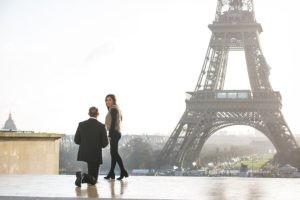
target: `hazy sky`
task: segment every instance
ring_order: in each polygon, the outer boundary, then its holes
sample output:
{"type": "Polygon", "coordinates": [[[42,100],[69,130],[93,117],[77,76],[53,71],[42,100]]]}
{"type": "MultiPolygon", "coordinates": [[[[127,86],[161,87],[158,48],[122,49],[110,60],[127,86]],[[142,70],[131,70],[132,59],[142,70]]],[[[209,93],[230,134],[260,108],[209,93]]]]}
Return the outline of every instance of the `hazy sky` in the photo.
{"type": "MultiPolygon", "coordinates": [[[[123,130],[124,134],[170,134],[178,122],[185,109],[185,92],[194,90],[203,63],[211,33],[206,26],[214,20],[217,0],[0,0],[0,129],[11,111],[18,129],[25,130],[53,132],[74,134],[79,121],[87,119],[88,108],[93,105],[100,108],[100,121],[104,121],[107,110],[104,103],[104,97],[109,93],[115,93],[124,116],[123,130]]],[[[262,49],[267,61],[272,68],[270,78],[273,89],[281,92],[283,99],[283,113],[288,124],[294,134],[300,134],[300,124],[298,118],[300,95],[296,85],[300,85],[299,34],[299,0],[274,1],[270,0],[255,0],[256,18],[264,30],[260,37],[262,49]]],[[[229,54],[228,71],[224,89],[249,89],[243,52],[229,54]]]]}

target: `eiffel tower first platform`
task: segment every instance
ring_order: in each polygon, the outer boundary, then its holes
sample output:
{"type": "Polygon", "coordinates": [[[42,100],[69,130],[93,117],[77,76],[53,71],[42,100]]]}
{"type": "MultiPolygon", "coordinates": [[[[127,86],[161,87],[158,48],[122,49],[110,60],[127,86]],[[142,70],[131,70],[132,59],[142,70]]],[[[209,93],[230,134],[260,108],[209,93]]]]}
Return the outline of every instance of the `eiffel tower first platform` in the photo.
{"type": "Polygon", "coordinates": [[[186,92],[189,96],[186,100],[186,109],[181,118],[161,152],[159,156],[159,165],[173,165],[184,168],[190,166],[194,162],[200,163],[200,152],[207,139],[217,131],[223,128],[236,125],[244,125],[255,128],[265,135],[273,144],[277,152],[273,160],[279,164],[289,164],[300,169],[300,150],[292,133],[285,120],[281,111],[282,104],[280,92],[273,90],[269,80],[270,69],[263,54],[260,44],[259,35],[262,31],[262,25],[256,22],[253,0],[218,0],[215,18],[214,22],[208,26],[212,33],[200,75],[195,88],[193,92],[186,92]],[[244,51],[251,90],[224,90],[224,85],[229,51],[244,51]]]}

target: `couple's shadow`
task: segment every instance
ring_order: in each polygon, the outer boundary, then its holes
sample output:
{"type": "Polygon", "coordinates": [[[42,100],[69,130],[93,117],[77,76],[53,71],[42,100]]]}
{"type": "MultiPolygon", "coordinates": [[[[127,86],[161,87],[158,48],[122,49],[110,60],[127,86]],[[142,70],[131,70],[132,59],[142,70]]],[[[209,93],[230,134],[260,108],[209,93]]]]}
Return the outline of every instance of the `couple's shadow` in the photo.
{"type": "MultiPolygon", "coordinates": [[[[121,181],[110,180],[106,182],[109,184],[111,196],[112,198],[121,197],[124,193],[125,189],[127,186],[127,182],[121,181]]],[[[85,188],[76,187],[76,196],[79,197],[100,198],[99,194],[98,190],[97,185],[100,185],[99,187],[101,188],[101,186],[99,183],[96,185],[90,186],[88,186],[85,188]]]]}

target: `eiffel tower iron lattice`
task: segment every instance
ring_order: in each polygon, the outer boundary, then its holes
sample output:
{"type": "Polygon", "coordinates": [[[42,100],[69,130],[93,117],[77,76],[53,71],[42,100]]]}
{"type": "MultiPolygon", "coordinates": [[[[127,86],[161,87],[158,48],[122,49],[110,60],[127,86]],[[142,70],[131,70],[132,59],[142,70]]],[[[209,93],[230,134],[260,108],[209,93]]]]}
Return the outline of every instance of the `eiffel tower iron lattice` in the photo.
{"type": "Polygon", "coordinates": [[[208,26],[212,33],[200,75],[195,88],[193,92],[186,92],[189,96],[186,100],[186,109],[177,125],[166,143],[159,156],[158,162],[160,166],[165,165],[174,165],[180,167],[188,167],[194,162],[200,162],[200,153],[204,144],[211,135],[223,128],[236,125],[244,125],[252,127],[258,130],[266,136],[272,143],[277,151],[275,159],[279,164],[290,164],[296,167],[300,168],[300,150],[292,133],[285,120],[281,111],[282,106],[280,93],[272,89],[269,79],[270,69],[263,54],[260,44],[259,35],[262,31],[261,24],[256,22],[253,0],[218,0],[215,18],[212,24],[208,26]],[[229,51],[244,51],[251,90],[224,90],[224,85],[229,51]]]}

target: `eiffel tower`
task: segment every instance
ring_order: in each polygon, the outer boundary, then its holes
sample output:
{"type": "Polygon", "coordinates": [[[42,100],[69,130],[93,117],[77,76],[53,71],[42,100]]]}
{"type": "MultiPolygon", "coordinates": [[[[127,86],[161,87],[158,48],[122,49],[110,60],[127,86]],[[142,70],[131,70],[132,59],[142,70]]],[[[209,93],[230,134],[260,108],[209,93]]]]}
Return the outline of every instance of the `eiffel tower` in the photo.
{"type": "Polygon", "coordinates": [[[218,0],[215,18],[212,24],[208,26],[212,33],[200,75],[195,88],[193,92],[187,92],[186,109],[181,118],[161,152],[159,156],[159,165],[174,165],[183,168],[190,166],[194,162],[200,164],[200,152],[207,139],[217,131],[223,128],[236,125],[244,125],[255,128],[265,135],[273,144],[277,152],[273,160],[280,164],[290,164],[300,169],[300,150],[292,133],[285,120],[281,111],[282,104],[280,93],[272,89],[269,79],[270,69],[263,54],[260,44],[259,35],[262,31],[262,25],[256,22],[253,0],[218,0]],[[229,51],[244,51],[251,90],[224,90],[224,85],[229,51]]]}

